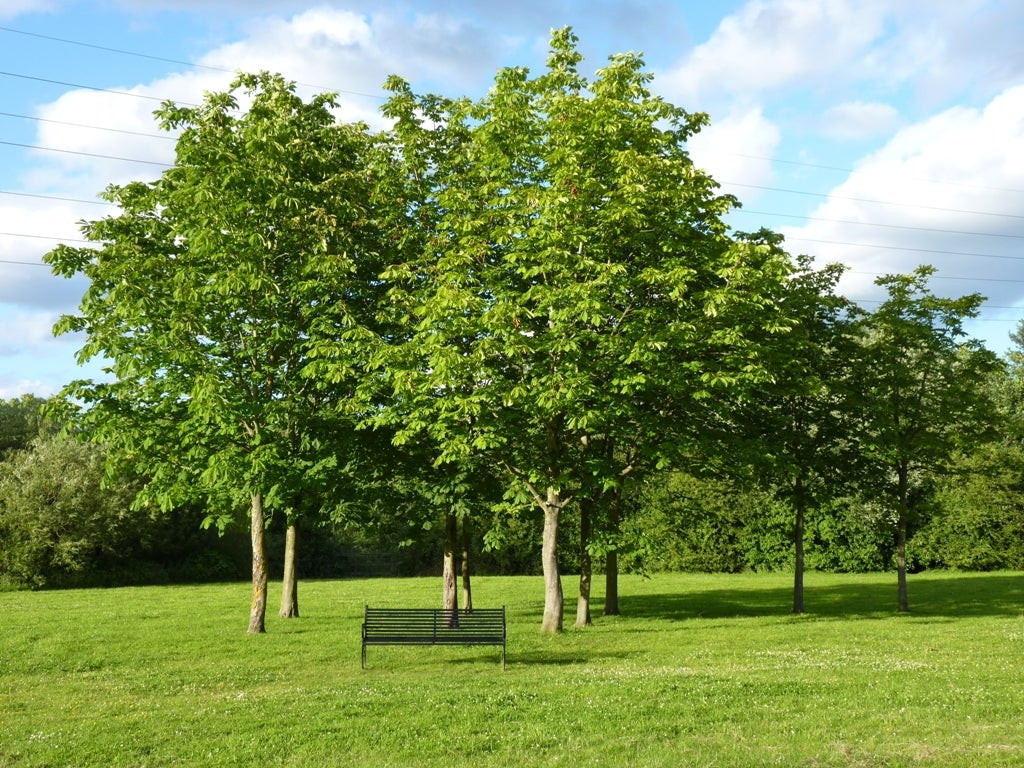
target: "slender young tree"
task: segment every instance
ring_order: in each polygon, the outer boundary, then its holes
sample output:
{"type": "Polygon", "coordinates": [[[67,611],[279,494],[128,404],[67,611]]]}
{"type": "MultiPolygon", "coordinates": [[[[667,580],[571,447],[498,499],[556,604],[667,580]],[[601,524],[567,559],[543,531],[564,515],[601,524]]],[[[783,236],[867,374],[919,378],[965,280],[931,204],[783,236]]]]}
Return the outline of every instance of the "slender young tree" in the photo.
{"type": "Polygon", "coordinates": [[[547,70],[535,78],[519,67],[500,71],[489,94],[476,104],[413,96],[405,83],[394,80],[386,113],[396,119],[394,156],[403,159],[409,194],[395,216],[424,222],[403,262],[386,271],[395,323],[410,330],[379,350],[377,369],[389,383],[390,406],[375,414],[374,422],[395,425],[399,441],[425,433],[438,447],[439,462],[460,462],[473,455],[486,455],[527,491],[543,518],[544,632],[559,632],[563,623],[563,597],[558,559],[560,518],[594,483],[611,489],[628,470],[617,453],[604,462],[585,449],[588,439],[645,434],[644,459],[654,464],[676,453],[676,417],[697,413],[716,397],[730,397],[766,375],[757,350],[765,334],[788,327],[773,298],[791,265],[762,244],[729,238],[722,218],[735,200],[717,194],[715,182],[691,163],[685,143],[707,120],[652,96],[642,60],[636,55],[613,56],[591,83],[578,72],[577,37],[564,28],[553,32],[547,70]]]}
{"type": "Polygon", "coordinates": [[[748,465],[757,478],[789,503],[793,511],[794,581],[792,612],[804,612],[805,526],[808,509],[839,489],[853,474],[854,458],[850,404],[850,364],[855,355],[853,327],[857,309],[834,291],[844,269],[838,264],[814,270],[806,256],[798,258],[799,269],[784,286],[784,302],[795,319],[791,332],[775,337],[768,361],[774,375],[735,410],[724,433],[723,453],[733,465],[748,465]]]}
{"type": "MultiPolygon", "coordinates": [[[[82,273],[90,282],[76,315],[63,317],[55,332],[82,332],[86,339],[79,360],[106,359],[109,381],[76,381],[64,389],[65,398],[86,404],[79,414],[89,436],[108,444],[114,470],[120,464],[141,466],[149,481],[139,500],[170,507],[198,496],[233,506],[246,498],[252,542],[252,598],[248,632],[265,631],[267,578],[264,530],[269,512],[315,508],[311,499],[298,506],[291,501],[337,460],[333,449],[345,426],[331,415],[343,381],[338,375],[332,391],[306,372],[315,347],[334,351],[334,371],[354,369],[344,341],[360,332],[360,304],[365,295],[366,215],[365,130],[336,123],[330,94],[303,101],[280,75],[240,75],[229,91],[208,94],[200,107],[166,104],[156,113],[165,129],[180,131],[175,164],[155,182],[108,187],[104,197],[119,207],[118,214],[82,226],[91,247],[60,246],[45,257],[57,273],[69,278],[82,273]]],[[[284,598],[286,613],[298,612],[293,577],[284,598]]]]}
{"type": "Polygon", "coordinates": [[[976,293],[953,299],[936,296],[927,286],[934,269],[923,265],[909,275],[886,275],[875,282],[887,290],[887,300],[860,321],[860,351],[857,374],[861,401],[860,449],[874,470],[873,482],[885,493],[895,514],[898,581],[898,611],[909,611],[906,546],[915,511],[916,488],[928,477],[947,468],[956,450],[966,448],[992,434],[996,416],[988,380],[1000,365],[1000,360],[979,341],[965,338],[964,320],[975,316],[984,298],[976,293]]]}

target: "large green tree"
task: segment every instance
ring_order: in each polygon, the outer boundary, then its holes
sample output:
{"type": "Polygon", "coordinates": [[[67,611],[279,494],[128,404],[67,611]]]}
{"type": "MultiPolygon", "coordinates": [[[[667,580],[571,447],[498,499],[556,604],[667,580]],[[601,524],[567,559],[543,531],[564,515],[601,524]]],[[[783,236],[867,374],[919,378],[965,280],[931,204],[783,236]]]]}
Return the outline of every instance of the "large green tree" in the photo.
{"type": "Polygon", "coordinates": [[[86,339],[79,358],[105,360],[109,379],[70,383],[63,395],[84,405],[78,415],[88,436],[107,444],[114,463],[133,465],[149,480],[140,499],[167,507],[199,497],[233,511],[245,499],[252,540],[253,590],[248,632],[264,632],[267,580],[264,529],[269,512],[286,514],[315,507],[307,489],[323,486],[325,474],[337,461],[336,440],[346,433],[333,408],[348,379],[337,372],[355,370],[345,341],[360,333],[362,309],[372,303],[366,277],[379,271],[368,257],[372,233],[366,221],[365,129],[336,123],[331,95],[319,95],[305,103],[280,75],[240,75],[229,91],[208,94],[198,108],[167,103],[156,113],[165,129],[180,131],[175,164],[156,181],[108,187],[104,197],[119,207],[119,213],[82,226],[93,246],[60,246],[45,257],[59,275],[84,274],[90,282],[77,314],[62,318],[56,332],[82,332],[86,339]],[[334,355],[336,376],[330,390],[308,373],[313,345],[334,355]]]}
{"type": "Polygon", "coordinates": [[[397,156],[420,187],[399,213],[423,215],[427,230],[407,252],[407,260],[388,270],[396,322],[410,330],[381,348],[377,366],[390,384],[389,405],[375,420],[396,425],[399,441],[426,433],[438,447],[438,463],[459,462],[472,455],[486,455],[521,485],[543,515],[544,631],[562,629],[563,601],[558,560],[558,520],[574,500],[596,488],[614,488],[631,470],[619,451],[590,450],[595,442],[642,435],[642,460],[655,464],[675,456],[680,442],[697,439],[700,410],[765,376],[759,349],[765,333],[785,330],[785,321],[770,297],[790,268],[787,260],[761,243],[731,239],[721,218],[735,203],[689,158],[685,143],[707,120],[654,97],[640,56],[615,55],[591,82],[581,75],[575,35],[566,28],[553,32],[547,70],[535,77],[519,67],[500,71],[489,94],[473,104],[414,97],[404,83],[395,80],[387,112],[396,118],[397,156]]]}
{"type": "Polygon", "coordinates": [[[899,611],[909,611],[907,588],[907,540],[923,481],[948,468],[955,453],[991,436],[997,417],[989,380],[1001,361],[979,341],[966,338],[963,321],[976,315],[983,298],[978,293],[951,299],[935,295],[927,285],[934,268],[923,266],[909,274],[883,276],[875,282],[887,291],[887,299],[859,321],[860,341],[856,373],[861,419],[859,434],[860,448],[873,471],[867,486],[880,488],[895,515],[899,611]]]}

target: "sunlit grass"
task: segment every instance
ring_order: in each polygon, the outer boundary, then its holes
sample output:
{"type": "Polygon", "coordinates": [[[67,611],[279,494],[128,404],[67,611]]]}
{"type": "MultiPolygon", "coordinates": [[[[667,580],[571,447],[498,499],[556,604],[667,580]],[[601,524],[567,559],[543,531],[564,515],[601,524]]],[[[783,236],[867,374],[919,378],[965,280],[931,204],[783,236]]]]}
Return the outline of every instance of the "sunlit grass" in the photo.
{"type": "MultiPolygon", "coordinates": [[[[266,636],[246,636],[248,586],[243,584],[0,594],[0,766],[310,765],[439,766],[599,765],[624,766],[1024,766],[1024,574],[986,574],[923,574],[910,577],[911,615],[895,614],[895,575],[845,576],[808,575],[807,615],[790,615],[789,577],[779,575],[668,575],[622,580],[622,617],[601,618],[598,594],[595,627],[554,637],[539,634],[543,590],[539,578],[478,578],[473,591],[478,606],[509,606],[508,671],[501,672],[500,648],[369,648],[368,669],[360,670],[359,628],[364,604],[429,607],[440,603],[440,579],[325,581],[300,585],[301,620],[281,620],[270,611],[266,636]]],[[[576,594],[566,578],[568,627],[576,594]]]]}

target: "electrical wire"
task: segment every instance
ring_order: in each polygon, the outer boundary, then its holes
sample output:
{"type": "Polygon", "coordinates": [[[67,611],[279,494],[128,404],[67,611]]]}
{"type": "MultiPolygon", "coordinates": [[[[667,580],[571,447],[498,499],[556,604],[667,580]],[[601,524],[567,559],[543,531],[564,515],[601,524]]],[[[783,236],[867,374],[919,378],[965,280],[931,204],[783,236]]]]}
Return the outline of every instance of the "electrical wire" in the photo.
{"type": "Polygon", "coordinates": [[[161,134],[136,131],[64,121],[30,116],[6,112],[0,112],[0,116],[28,120],[32,121],[107,132],[173,141],[177,141],[177,136],[170,134],[161,134]]]}
{"type": "Polygon", "coordinates": [[[136,163],[160,166],[166,168],[172,168],[173,164],[135,158],[128,158],[96,153],[92,153],[74,150],[68,150],[57,148],[0,140],[0,145],[12,146],[22,148],[74,155],[103,159],[136,163]]]}
{"type": "Polygon", "coordinates": [[[0,76],[22,79],[94,91],[164,103],[171,102],[180,105],[195,107],[199,104],[178,100],[164,98],[88,85],[63,81],[4,71],[0,71],[0,76]]]}
{"type": "Polygon", "coordinates": [[[111,205],[107,201],[94,200],[54,195],[50,195],[4,190],[0,190],[0,195],[6,195],[39,199],[95,205],[111,205]]]}
{"type": "Polygon", "coordinates": [[[755,215],[796,219],[807,221],[815,221],[882,228],[945,234],[984,237],[993,237],[1013,239],[1024,239],[1024,234],[1006,233],[993,233],[946,229],[938,228],[859,221],[773,212],[757,211],[738,208],[731,213],[743,213],[755,215]]]}
{"type": "MultiPolygon", "coordinates": [[[[40,34],[5,26],[0,26],[0,31],[43,39],[55,42],[89,48],[97,50],[162,62],[182,65],[192,68],[234,74],[238,70],[230,68],[204,64],[177,59],[158,56],[129,50],[110,47],[59,37],[40,34]]],[[[387,97],[377,94],[371,94],[363,92],[329,87],[300,82],[295,84],[323,91],[327,91],[370,98],[386,102],[387,97]]]]}
{"type": "Polygon", "coordinates": [[[720,185],[728,185],[754,189],[823,198],[827,198],[874,204],[916,208],[944,212],[997,217],[1024,220],[1024,215],[984,211],[980,211],[932,206],[914,203],[906,203],[838,195],[774,187],[719,180],[720,185]]]}
{"type": "Polygon", "coordinates": [[[939,255],[946,255],[1013,260],[1018,261],[1024,261],[1024,256],[1015,256],[1000,254],[992,254],[934,249],[866,243],[861,243],[805,238],[789,238],[794,242],[804,242],[886,250],[892,250],[921,253],[927,253],[939,255]]]}
{"type": "MultiPolygon", "coordinates": [[[[779,164],[842,172],[850,175],[867,176],[876,176],[880,174],[851,168],[819,164],[773,157],[730,152],[722,150],[715,150],[707,153],[758,160],[779,164]]],[[[900,175],[903,178],[933,184],[937,184],[1019,194],[1024,194],[1024,189],[983,185],[960,181],[952,181],[936,179],[925,177],[900,175]]]]}

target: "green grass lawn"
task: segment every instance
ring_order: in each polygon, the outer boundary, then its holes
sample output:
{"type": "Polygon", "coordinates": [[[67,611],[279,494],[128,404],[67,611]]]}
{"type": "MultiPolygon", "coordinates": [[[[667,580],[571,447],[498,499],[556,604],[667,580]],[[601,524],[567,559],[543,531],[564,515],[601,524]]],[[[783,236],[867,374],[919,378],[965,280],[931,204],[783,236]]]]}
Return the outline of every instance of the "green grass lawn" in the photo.
{"type": "MultiPolygon", "coordinates": [[[[926,574],[910,577],[911,615],[895,614],[895,575],[843,576],[808,574],[806,616],[791,616],[788,575],[659,575],[649,579],[623,578],[620,618],[601,618],[598,594],[595,627],[552,637],[539,634],[543,584],[538,576],[476,578],[473,593],[478,607],[509,606],[508,670],[501,672],[499,648],[369,648],[367,670],[360,670],[360,627],[363,604],[434,607],[440,600],[440,579],[322,581],[300,584],[301,620],[281,620],[271,611],[265,636],[247,636],[248,585],[240,584],[0,594],[0,765],[7,766],[478,766],[1024,766],[1024,574],[926,574]]],[[[568,627],[574,614],[575,581],[566,578],[568,627]]]]}

